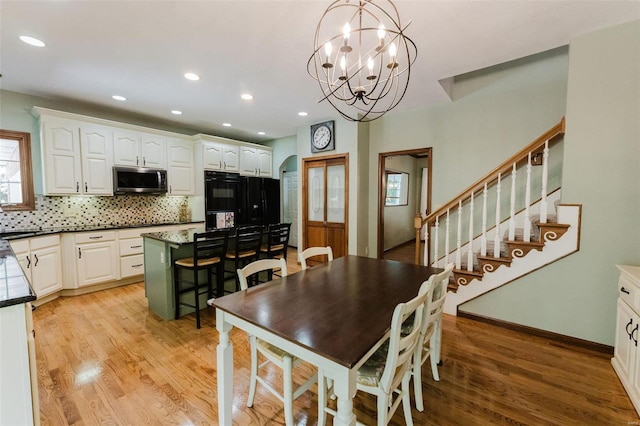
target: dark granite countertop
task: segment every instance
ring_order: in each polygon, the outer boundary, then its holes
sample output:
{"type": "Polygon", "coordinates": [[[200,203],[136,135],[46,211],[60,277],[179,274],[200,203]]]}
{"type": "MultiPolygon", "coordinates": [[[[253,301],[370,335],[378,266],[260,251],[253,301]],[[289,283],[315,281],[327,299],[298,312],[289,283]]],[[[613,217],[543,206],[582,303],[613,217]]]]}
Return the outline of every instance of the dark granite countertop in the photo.
{"type": "Polygon", "coordinates": [[[10,247],[8,241],[0,240],[0,308],[6,307],[29,302],[36,300],[36,295],[23,273],[18,261],[10,247]]]}
{"type": "Polygon", "coordinates": [[[145,237],[171,244],[181,245],[193,243],[194,238],[194,234],[199,231],[193,230],[185,230],[181,231],[172,231],[164,232],[144,233],[140,235],[143,237],[145,237]]]}
{"type": "Polygon", "coordinates": [[[81,225],[61,227],[41,228],[30,228],[8,229],[0,233],[0,239],[12,240],[17,239],[61,233],[72,232],[84,232],[91,231],[112,230],[136,228],[163,226],[191,224],[203,224],[203,221],[195,221],[193,222],[177,222],[155,223],[131,224],[114,224],[88,225],[81,225]]]}

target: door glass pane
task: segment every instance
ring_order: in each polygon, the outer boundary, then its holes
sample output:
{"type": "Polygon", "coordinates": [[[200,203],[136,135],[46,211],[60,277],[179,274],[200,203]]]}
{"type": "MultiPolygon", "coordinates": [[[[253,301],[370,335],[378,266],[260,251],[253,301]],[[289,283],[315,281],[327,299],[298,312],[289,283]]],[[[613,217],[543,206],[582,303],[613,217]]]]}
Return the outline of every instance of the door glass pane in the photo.
{"type": "Polygon", "coordinates": [[[324,221],[324,168],[308,168],[308,179],[309,185],[308,198],[309,202],[308,209],[308,217],[310,221],[324,221]]]}
{"type": "Polygon", "coordinates": [[[345,165],[327,166],[327,221],[335,223],[345,223],[345,165]]]}

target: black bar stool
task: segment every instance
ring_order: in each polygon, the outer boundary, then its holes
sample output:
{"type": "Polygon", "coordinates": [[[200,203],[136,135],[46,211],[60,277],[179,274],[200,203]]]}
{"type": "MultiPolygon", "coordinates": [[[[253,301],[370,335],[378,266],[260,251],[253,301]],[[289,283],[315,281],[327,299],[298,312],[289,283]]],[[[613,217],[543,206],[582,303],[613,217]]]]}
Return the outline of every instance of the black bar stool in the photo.
{"type": "Polygon", "coordinates": [[[209,299],[213,297],[213,291],[211,278],[212,270],[216,269],[216,295],[221,296],[224,290],[224,257],[227,249],[229,230],[219,230],[194,234],[193,257],[180,259],[174,261],[174,285],[175,319],[179,318],[180,305],[195,308],[197,328],[200,329],[200,305],[199,301],[200,295],[205,294],[204,288],[209,299]],[[180,278],[180,269],[193,271],[193,281],[180,278]],[[191,292],[194,297],[194,304],[181,300],[181,296],[191,292]],[[203,269],[207,271],[206,283],[199,283],[199,271],[203,269]]]}
{"type": "MultiPolygon", "coordinates": [[[[291,223],[279,223],[269,225],[267,232],[266,242],[261,246],[260,253],[263,258],[283,258],[286,262],[287,256],[288,245],[291,223]]],[[[268,279],[271,280],[273,275],[273,271],[269,270],[268,275],[268,279]]]]}
{"type": "Polygon", "coordinates": [[[258,259],[260,249],[262,240],[262,233],[263,227],[260,225],[252,225],[250,226],[244,226],[236,228],[235,245],[233,249],[228,250],[225,257],[227,261],[233,262],[233,270],[226,269],[226,272],[230,272],[235,275],[236,285],[236,291],[240,290],[238,277],[235,271],[258,259]]]}

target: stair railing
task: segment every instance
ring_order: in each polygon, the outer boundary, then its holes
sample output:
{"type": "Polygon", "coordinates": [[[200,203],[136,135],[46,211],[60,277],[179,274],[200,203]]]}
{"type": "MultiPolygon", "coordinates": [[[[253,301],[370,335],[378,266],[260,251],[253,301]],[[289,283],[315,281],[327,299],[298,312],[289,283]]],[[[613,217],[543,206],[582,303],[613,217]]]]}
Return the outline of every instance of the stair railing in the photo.
{"type": "Polygon", "coordinates": [[[423,259],[423,264],[436,266],[449,263],[450,256],[454,254],[455,269],[462,269],[463,247],[467,245],[466,268],[470,273],[473,269],[473,259],[474,227],[476,198],[482,198],[482,221],[479,252],[482,256],[486,256],[489,238],[493,239],[493,249],[491,254],[496,258],[500,257],[500,246],[502,241],[503,221],[501,214],[501,207],[504,181],[506,176],[510,174],[509,216],[506,222],[509,241],[516,239],[516,190],[519,171],[525,172],[525,187],[523,241],[529,242],[532,234],[531,223],[531,191],[532,167],[534,163],[542,163],[541,186],[539,205],[540,223],[547,223],[548,200],[547,202],[550,145],[556,142],[565,132],[565,118],[521,150],[512,156],[439,208],[423,219],[419,213],[415,216],[414,223],[416,234],[415,264],[420,264],[420,241],[422,227],[426,227],[425,247],[423,259]],[[495,191],[495,222],[492,236],[488,235],[487,224],[489,191],[495,191]],[[455,254],[450,249],[451,219],[456,220],[455,254]],[[465,225],[468,231],[468,237],[463,240],[463,210],[467,210],[468,221],[465,225]],[[442,220],[446,223],[443,237],[440,228],[442,220]],[[444,254],[439,253],[441,244],[444,246],[444,254]],[[430,239],[433,227],[434,240],[430,239]],[[433,256],[430,254],[433,245],[433,256]],[[444,237],[444,243],[439,239],[444,237]],[[458,218],[453,219],[454,213],[458,218]]]}

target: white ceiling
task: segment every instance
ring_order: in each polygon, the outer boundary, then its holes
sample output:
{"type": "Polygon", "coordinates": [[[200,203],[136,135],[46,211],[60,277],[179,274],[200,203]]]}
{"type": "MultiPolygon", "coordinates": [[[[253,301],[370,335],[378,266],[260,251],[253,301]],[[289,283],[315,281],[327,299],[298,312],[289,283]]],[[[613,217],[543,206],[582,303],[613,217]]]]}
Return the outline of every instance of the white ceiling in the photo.
{"type": "MultiPolygon", "coordinates": [[[[295,134],[296,128],[338,116],[326,102],[317,103],[321,90],[305,70],[312,51],[315,28],[330,0],[262,1],[2,1],[0,7],[0,88],[62,101],[78,101],[139,114],[202,132],[256,142],[295,134]],[[47,43],[45,48],[32,47],[18,40],[20,35],[30,35],[47,43]],[[182,76],[186,71],[200,74],[201,81],[191,83],[182,76]],[[239,99],[244,91],[253,94],[254,100],[249,102],[239,99]],[[110,99],[113,94],[126,95],[126,103],[110,99]],[[183,110],[183,116],[174,116],[169,112],[173,109],[183,110]],[[298,111],[308,111],[308,117],[298,117],[298,111]],[[222,122],[232,123],[232,128],[224,128],[222,122]],[[266,131],[266,136],[257,136],[258,131],[266,131]]],[[[450,101],[437,81],[568,44],[576,36],[627,21],[640,19],[640,1],[417,1],[397,0],[396,4],[403,22],[412,21],[406,33],[418,46],[418,57],[412,73],[408,94],[393,112],[450,101]]]]}

